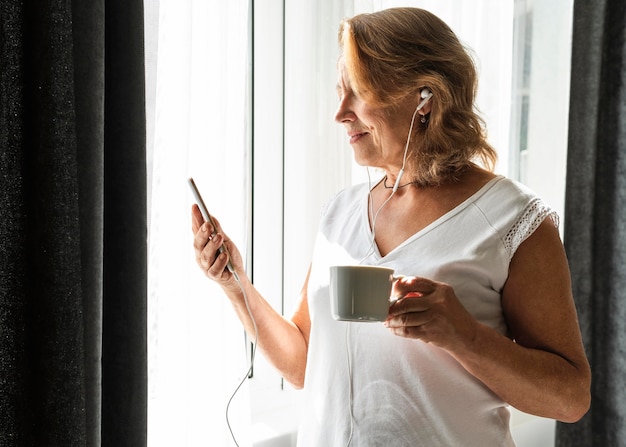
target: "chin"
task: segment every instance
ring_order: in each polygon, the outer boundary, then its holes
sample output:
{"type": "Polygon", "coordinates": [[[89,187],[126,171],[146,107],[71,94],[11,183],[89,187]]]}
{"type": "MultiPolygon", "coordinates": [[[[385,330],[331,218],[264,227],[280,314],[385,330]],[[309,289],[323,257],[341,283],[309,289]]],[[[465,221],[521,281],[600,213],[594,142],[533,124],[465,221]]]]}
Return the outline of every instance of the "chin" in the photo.
{"type": "Polygon", "coordinates": [[[358,149],[353,148],[354,152],[354,160],[357,165],[366,167],[370,166],[374,166],[371,164],[371,160],[369,157],[363,156],[364,155],[357,150],[358,149]]]}

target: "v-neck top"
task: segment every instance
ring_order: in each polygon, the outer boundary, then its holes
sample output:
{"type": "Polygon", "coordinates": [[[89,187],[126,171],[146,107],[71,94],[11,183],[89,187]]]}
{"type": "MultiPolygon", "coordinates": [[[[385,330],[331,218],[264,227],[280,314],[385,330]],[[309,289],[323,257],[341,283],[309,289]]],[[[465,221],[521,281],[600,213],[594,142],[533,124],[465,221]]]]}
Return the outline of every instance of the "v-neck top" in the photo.
{"type": "MultiPolygon", "coordinates": [[[[502,179],[502,176],[496,176],[468,198],[414,234],[392,250],[389,254],[393,253],[397,249],[401,250],[404,245],[409,243],[413,240],[428,232],[463,210],[468,206],[479,198],[483,194],[490,189],[492,185],[502,179]]],[[[375,229],[371,230],[369,211],[368,207],[370,198],[369,194],[365,194],[362,199],[365,203],[361,207],[362,213],[361,222],[365,224],[365,231],[369,232],[368,236],[371,242],[375,236],[375,229]]],[[[360,260],[361,264],[368,264],[371,262],[379,262],[383,258],[375,242],[370,244],[370,249],[367,254],[367,257],[373,256],[373,260],[369,262],[364,262],[366,258],[360,260]]]]}
{"type": "Polygon", "coordinates": [[[393,268],[396,275],[419,276],[450,284],[463,305],[476,319],[503,334],[507,332],[500,299],[508,274],[509,264],[517,248],[548,217],[558,224],[556,213],[524,185],[498,175],[460,204],[408,238],[385,256],[381,256],[374,241],[368,218],[368,183],[342,190],[324,207],[315,246],[308,288],[308,298],[311,326],[304,390],[306,396],[298,438],[298,447],[345,446],[352,432],[352,446],[514,446],[509,430],[509,413],[506,404],[466,370],[444,350],[421,341],[394,336],[380,323],[351,323],[334,321],[331,315],[329,293],[329,267],[336,265],[375,265],[393,268]]]}

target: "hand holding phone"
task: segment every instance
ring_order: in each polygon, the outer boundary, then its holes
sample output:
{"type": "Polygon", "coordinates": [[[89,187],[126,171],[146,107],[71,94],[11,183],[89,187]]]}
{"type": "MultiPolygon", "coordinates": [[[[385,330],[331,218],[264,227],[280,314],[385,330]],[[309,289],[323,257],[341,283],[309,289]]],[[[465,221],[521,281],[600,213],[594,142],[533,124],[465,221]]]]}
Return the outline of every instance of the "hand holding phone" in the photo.
{"type": "MultiPolygon", "coordinates": [[[[197,203],[204,218],[206,222],[207,221],[212,225],[215,230],[217,227],[213,220],[195,183],[191,176],[188,181],[196,202],[197,203]]],[[[231,273],[235,273],[234,269],[230,260],[230,254],[227,248],[222,244],[219,248],[219,253],[227,252],[229,259],[227,268],[231,273]]]]}

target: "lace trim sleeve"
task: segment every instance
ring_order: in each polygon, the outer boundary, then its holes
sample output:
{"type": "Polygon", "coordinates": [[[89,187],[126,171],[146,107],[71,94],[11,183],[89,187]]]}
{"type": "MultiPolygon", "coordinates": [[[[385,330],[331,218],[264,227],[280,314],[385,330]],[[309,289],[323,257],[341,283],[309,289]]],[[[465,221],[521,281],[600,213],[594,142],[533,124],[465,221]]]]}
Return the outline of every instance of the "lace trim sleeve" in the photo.
{"type": "Polygon", "coordinates": [[[527,205],[525,209],[520,215],[518,219],[509,230],[504,239],[504,243],[510,260],[518,248],[539,226],[548,216],[555,226],[559,227],[559,218],[556,212],[549,207],[539,198],[535,198],[527,205]]]}

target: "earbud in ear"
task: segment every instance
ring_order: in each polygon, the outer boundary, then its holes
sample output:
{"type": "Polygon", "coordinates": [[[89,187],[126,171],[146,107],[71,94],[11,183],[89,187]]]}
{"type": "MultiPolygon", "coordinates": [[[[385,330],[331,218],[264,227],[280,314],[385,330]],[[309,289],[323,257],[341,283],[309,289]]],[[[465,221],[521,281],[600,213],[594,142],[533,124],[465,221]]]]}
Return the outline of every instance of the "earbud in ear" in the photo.
{"type": "Polygon", "coordinates": [[[430,99],[433,95],[431,91],[427,88],[423,88],[420,93],[420,98],[421,96],[422,100],[417,107],[416,111],[419,111],[430,99]]]}

